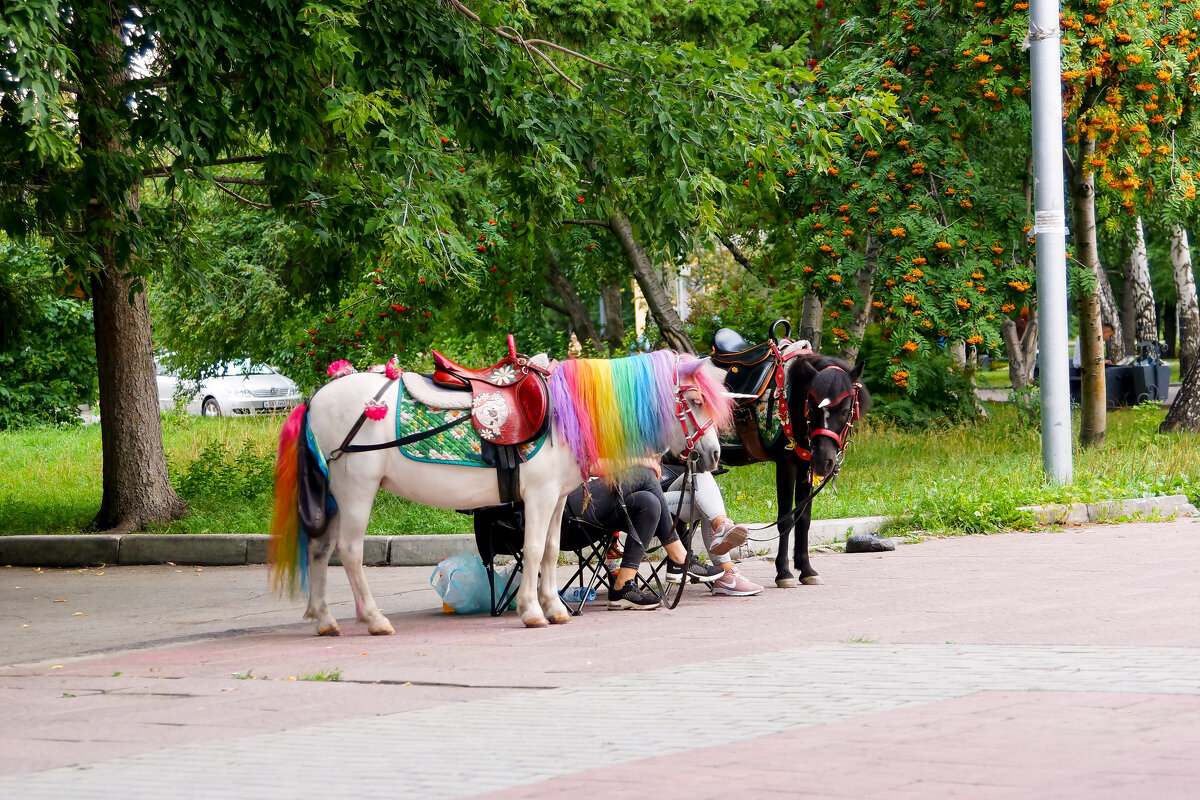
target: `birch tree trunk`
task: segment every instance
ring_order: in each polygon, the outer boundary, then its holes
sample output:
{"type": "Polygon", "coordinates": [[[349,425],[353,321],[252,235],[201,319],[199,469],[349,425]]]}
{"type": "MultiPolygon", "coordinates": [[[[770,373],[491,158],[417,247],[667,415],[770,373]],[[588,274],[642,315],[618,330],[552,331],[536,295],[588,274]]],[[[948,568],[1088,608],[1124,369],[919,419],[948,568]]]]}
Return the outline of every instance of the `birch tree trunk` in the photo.
{"type": "Polygon", "coordinates": [[[631,222],[624,213],[618,210],[610,216],[609,227],[620,243],[633,274],[646,300],[648,307],[669,347],[681,353],[696,354],[696,349],[686,332],[682,321],[672,305],[651,261],[644,249],[634,236],[631,222]]]}
{"type": "Polygon", "coordinates": [[[1160,433],[1183,431],[1200,434],[1200,359],[1193,359],[1191,370],[1186,373],[1181,387],[1164,420],[1159,429],[1160,433]]]}
{"type": "Polygon", "coordinates": [[[854,275],[855,286],[861,298],[853,309],[852,318],[846,329],[851,338],[844,345],[838,357],[849,363],[854,363],[857,357],[863,335],[871,317],[873,284],[873,278],[876,268],[880,246],[873,236],[868,235],[865,246],[865,257],[863,267],[857,270],[854,275]]]}
{"type": "Polygon", "coordinates": [[[1123,316],[1126,324],[1124,331],[1127,355],[1135,353],[1137,341],[1158,341],[1157,321],[1142,220],[1139,216],[1136,221],[1134,246],[1125,267],[1123,299],[1123,316]]]}
{"type": "Polygon", "coordinates": [[[1009,375],[1013,390],[1023,389],[1032,382],[1032,375],[1036,360],[1038,336],[1036,319],[1031,319],[1022,335],[1018,337],[1016,321],[1005,319],[1001,326],[1001,334],[1006,346],[1009,365],[1009,375]]]}
{"type": "Polygon", "coordinates": [[[1100,269],[1097,273],[1097,292],[1101,307],[1101,313],[1102,325],[1110,325],[1114,332],[1110,339],[1104,345],[1105,357],[1113,363],[1117,363],[1127,355],[1123,333],[1123,323],[1111,284],[1106,271],[1100,269]]]}
{"type": "Polygon", "coordinates": [[[1200,309],[1197,304],[1197,295],[1187,231],[1181,225],[1175,225],[1172,230],[1170,252],[1178,298],[1176,307],[1179,330],[1178,347],[1181,374],[1186,375],[1190,372],[1200,350],[1200,309]]]}
{"type": "Polygon", "coordinates": [[[806,330],[810,331],[808,335],[813,351],[819,353],[821,349],[821,342],[824,312],[823,303],[815,293],[809,292],[804,298],[799,331],[792,334],[796,338],[803,338],[806,330]]]}
{"type": "MultiPolygon", "coordinates": [[[[1106,432],[1106,380],[1104,365],[1104,348],[1102,340],[1100,288],[1095,293],[1079,295],[1077,304],[1082,373],[1081,394],[1080,446],[1085,447],[1099,446],[1103,443],[1106,432]]],[[[1071,175],[1072,209],[1075,257],[1100,281],[1102,271],[1099,263],[1095,211],[1094,176],[1083,169],[1094,153],[1095,141],[1082,135],[1078,153],[1071,175]]]]}

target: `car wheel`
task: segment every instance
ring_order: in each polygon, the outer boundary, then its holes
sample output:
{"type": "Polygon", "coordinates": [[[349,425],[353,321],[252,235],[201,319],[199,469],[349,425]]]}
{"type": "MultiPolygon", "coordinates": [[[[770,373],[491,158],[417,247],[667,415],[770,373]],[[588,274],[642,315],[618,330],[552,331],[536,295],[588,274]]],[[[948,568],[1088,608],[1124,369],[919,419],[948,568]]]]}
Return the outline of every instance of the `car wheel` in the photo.
{"type": "Polygon", "coordinates": [[[202,405],[201,412],[202,416],[221,416],[221,408],[215,398],[211,397],[206,397],[202,405]]]}

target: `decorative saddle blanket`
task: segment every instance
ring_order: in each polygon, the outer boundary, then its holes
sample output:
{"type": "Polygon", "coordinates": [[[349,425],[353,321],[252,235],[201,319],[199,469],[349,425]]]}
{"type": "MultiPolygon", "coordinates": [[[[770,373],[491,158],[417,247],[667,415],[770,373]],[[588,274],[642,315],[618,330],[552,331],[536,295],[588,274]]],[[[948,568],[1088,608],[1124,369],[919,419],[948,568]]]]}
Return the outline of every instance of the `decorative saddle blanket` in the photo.
{"type": "MultiPolygon", "coordinates": [[[[779,402],[774,396],[774,389],[766,391],[751,403],[747,402],[757,426],[763,447],[768,449],[777,442],[782,434],[782,427],[771,401],[779,402]]],[[[729,448],[744,448],[738,429],[731,429],[722,435],[720,440],[722,449],[729,448]]]]}
{"type": "MultiPolygon", "coordinates": [[[[409,459],[426,462],[491,468],[495,465],[490,459],[490,443],[485,443],[471,423],[472,417],[470,403],[452,408],[440,408],[422,403],[406,390],[409,373],[405,373],[405,380],[397,381],[396,418],[396,438],[400,439],[440,428],[444,429],[427,437],[399,446],[401,453],[409,459]]],[[[538,452],[545,440],[545,433],[532,441],[517,448],[522,460],[527,460],[538,452]]],[[[469,398],[467,394],[451,391],[444,394],[462,394],[469,398]]]]}

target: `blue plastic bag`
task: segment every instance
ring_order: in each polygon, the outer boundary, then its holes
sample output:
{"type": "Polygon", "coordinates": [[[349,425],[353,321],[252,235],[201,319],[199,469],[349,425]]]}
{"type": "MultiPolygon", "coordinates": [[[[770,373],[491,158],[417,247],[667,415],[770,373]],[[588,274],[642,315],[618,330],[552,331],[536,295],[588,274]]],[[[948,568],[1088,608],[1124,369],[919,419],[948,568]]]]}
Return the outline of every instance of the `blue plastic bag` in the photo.
{"type": "Polygon", "coordinates": [[[491,594],[486,570],[479,556],[471,552],[464,552],[443,560],[437,565],[431,575],[430,582],[445,604],[454,609],[458,614],[471,614],[491,611],[491,594]]]}

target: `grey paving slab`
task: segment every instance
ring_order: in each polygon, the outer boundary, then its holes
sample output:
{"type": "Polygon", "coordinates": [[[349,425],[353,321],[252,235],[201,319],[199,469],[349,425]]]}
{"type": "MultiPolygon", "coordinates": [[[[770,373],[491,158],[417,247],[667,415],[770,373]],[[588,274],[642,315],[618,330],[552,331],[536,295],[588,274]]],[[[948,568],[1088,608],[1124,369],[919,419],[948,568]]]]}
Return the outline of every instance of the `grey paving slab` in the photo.
{"type": "MultiPolygon", "coordinates": [[[[262,567],[0,570],[0,797],[464,797],[498,792],[496,799],[612,795],[624,776],[639,797],[728,797],[730,787],[703,781],[719,763],[745,796],[912,797],[1092,797],[1112,786],[1151,786],[1160,798],[1189,798],[1200,772],[1186,757],[1200,746],[1199,522],[1097,526],[1049,532],[939,539],[882,554],[817,554],[825,585],[742,598],[719,598],[690,587],[678,610],[619,615],[591,607],[573,624],[530,632],[515,619],[440,615],[425,568],[375,568],[368,576],[398,635],[373,639],[355,624],[342,570],[332,571],[330,594],[347,635],[320,639],[298,620],[304,604],[270,596],[262,567]],[[325,666],[341,668],[342,684],[287,680],[325,666]],[[251,669],[263,681],[232,678],[251,669]],[[686,787],[661,776],[689,775],[686,787]]],[[[762,583],[773,568],[764,561],[747,561],[742,570],[762,583]]]]}
{"type": "Polygon", "coordinates": [[[641,760],[648,754],[644,737],[628,737],[608,709],[694,709],[715,695],[737,711],[739,726],[715,725],[704,715],[680,713],[654,747],[655,756],[708,748],[984,692],[1054,692],[1200,696],[1200,648],[1046,647],[995,645],[847,645],[816,646],[709,661],[683,668],[667,667],[573,686],[297,728],[280,732],[177,747],[85,765],[87,769],[63,768],[0,778],[0,794],[30,798],[61,798],[98,786],[120,787],[126,798],[160,797],[166,792],[184,797],[251,796],[256,785],[274,796],[323,798],[347,793],[366,798],[460,798],[641,760]],[[264,782],[264,764],[303,763],[303,769],[279,772],[264,782]],[[382,761],[404,765],[398,772],[374,768],[382,761]],[[1154,664],[1154,675],[1140,674],[1140,664],[1154,664]]]}

